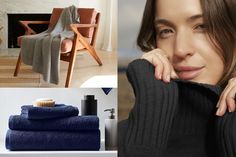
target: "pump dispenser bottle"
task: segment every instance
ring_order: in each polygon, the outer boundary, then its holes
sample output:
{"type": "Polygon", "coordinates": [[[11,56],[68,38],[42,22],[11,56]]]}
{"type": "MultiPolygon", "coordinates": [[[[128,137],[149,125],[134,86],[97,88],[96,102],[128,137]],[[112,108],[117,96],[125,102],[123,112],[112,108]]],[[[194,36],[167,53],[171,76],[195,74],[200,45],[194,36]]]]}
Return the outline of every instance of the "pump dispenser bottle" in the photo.
{"type": "Polygon", "coordinates": [[[115,110],[114,108],[110,108],[112,109],[107,109],[103,111],[105,112],[109,111],[110,113],[109,117],[107,118],[109,119],[105,119],[105,149],[108,150],[117,150],[117,120],[115,118],[115,114],[114,116],[115,110]]]}

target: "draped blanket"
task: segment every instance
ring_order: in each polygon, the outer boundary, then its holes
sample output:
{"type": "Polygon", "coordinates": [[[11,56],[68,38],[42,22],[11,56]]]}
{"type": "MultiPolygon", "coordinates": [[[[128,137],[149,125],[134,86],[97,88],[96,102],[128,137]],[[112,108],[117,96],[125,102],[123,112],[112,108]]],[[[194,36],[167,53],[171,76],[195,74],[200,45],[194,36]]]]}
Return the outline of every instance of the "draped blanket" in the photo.
{"type": "Polygon", "coordinates": [[[61,43],[65,38],[70,38],[71,40],[74,36],[74,32],[70,30],[70,24],[79,22],[79,16],[77,12],[77,8],[75,6],[71,6],[69,7],[64,9],[61,14],[59,19],[55,26],[50,27],[45,31],[41,33],[34,35],[27,35],[22,38],[21,51],[21,56],[24,63],[28,65],[32,65],[33,72],[34,71],[40,73],[43,75],[43,79],[47,82],[57,84],[59,83],[60,61],[61,43]]]}

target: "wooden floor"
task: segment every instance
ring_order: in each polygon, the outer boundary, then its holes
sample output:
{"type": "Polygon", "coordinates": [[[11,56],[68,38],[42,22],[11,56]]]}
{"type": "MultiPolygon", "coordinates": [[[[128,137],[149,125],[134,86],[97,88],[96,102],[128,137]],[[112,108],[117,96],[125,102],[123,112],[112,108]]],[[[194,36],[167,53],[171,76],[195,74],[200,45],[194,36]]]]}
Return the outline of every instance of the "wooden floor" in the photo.
{"type": "MultiPolygon", "coordinates": [[[[60,83],[57,85],[51,84],[44,82],[41,75],[32,71],[30,66],[22,64],[20,71],[17,77],[13,77],[13,74],[18,55],[20,49],[9,49],[2,52],[0,50],[0,87],[43,87],[47,88],[49,87],[62,88],[64,87],[67,71],[68,63],[61,61],[60,64],[60,83]]],[[[96,50],[103,63],[103,66],[99,66],[91,56],[86,52],[81,53],[77,56],[74,70],[70,87],[75,88],[79,87],[88,79],[94,76],[101,75],[117,75],[117,56],[116,52],[110,52],[96,50]]]]}

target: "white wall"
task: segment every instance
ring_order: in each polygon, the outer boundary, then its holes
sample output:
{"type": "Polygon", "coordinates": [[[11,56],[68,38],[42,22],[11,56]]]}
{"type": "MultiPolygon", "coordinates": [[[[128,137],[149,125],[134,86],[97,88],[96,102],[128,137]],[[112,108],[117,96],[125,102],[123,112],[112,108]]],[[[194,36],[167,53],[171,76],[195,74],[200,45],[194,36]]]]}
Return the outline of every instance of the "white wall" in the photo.
{"type": "Polygon", "coordinates": [[[33,88],[2,88],[0,91],[0,103],[1,101],[0,117],[1,121],[0,126],[0,139],[0,143],[4,142],[7,129],[8,129],[8,119],[10,115],[20,114],[21,109],[20,107],[25,104],[31,104],[35,99],[45,97],[49,97],[54,99],[57,103],[61,103],[70,104],[76,106],[80,108],[81,104],[81,100],[84,99],[84,95],[90,94],[95,95],[95,97],[98,101],[98,114],[100,121],[101,138],[104,139],[104,120],[108,117],[109,113],[104,113],[104,109],[111,108],[115,108],[117,112],[117,90],[116,88],[112,89],[110,93],[106,95],[101,88],[85,88],[75,89],[71,88],[67,89],[63,88],[37,88],[39,89],[33,88]]]}
{"type": "MultiPolygon", "coordinates": [[[[100,48],[101,48],[103,44],[105,31],[107,31],[106,29],[107,13],[108,15],[107,11],[108,3],[109,0],[80,0],[79,5],[81,7],[85,6],[88,7],[93,7],[97,8],[97,10],[101,12],[101,18],[100,29],[98,33],[97,47],[100,48]]],[[[113,7],[112,6],[113,14],[113,19],[112,23],[113,27],[112,32],[112,39],[113,49],[116,50],[117,48],[117,27],[117,16],[118,0],[114,0],[113,7]]]]}
{"type": "MultiPolygon", "coordinates": [[[[51,13],[52,9],[56,7],[67,7],[73,4],[80,7],[96,8],[100,13],[101,11],[101,18],[100,27],[98,33],[97,43],[96,48],[101,48],[104,38],[103,33],[104,35],[105,29],[106,20],[107,8],[107,1],[109,0],[38,0],[40,1],[34,0],[0,0],[0,26],[4,26],[4,28],[0,33],[0,37],[4,39],[6,39],[7,35],[7,13],[51,13]]],[[[2,49],[7,47],[7,42],[8,41],[4,40],[0,47],[2,49]]],[[[114,18],[114,34],[116,34],[117,27],[115,21],[118,19],[114,18]]],[[[116,43],[116,36],[113,37],[113,42],[116,43]]],[[[117,3],[114,3],[114,8],[117,8],[117,3]]],[[[117,15],[115,11],[114,12],[115,15],[112,16],[117,17],[117,15]]]]}

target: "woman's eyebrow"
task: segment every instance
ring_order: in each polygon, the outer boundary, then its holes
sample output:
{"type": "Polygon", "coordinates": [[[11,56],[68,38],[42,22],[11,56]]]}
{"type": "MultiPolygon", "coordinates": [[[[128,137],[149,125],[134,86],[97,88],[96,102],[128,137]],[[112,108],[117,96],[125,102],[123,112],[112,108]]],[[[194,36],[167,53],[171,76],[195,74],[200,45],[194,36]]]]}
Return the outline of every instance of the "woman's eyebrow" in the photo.
{"type": "Polygon", "coordinates": [[[171,22],[165,19],[163,19],[155,18],[154,23],[155,28],[158,24],[162,24],[167,26],[175,28],[175,25],[171,22]]]}
{"type": "MultiPolygon", "coordinates": [[[[175,26],[172,22],[165,19],[155,18],[154,21],[154,25],[157,26],[159,24],[161,24],[172,27],[174,28],[175,26]]],[[[192,16],[191,16],[186,19],[186,20],[188,23],[196,20],[203,17],[203,15],[201,14],[197,14],[192,16]]]]}
{"type": "Polygon", "coordinates": [[[194,15],[186,19],[188,20],[185,21],[190,22],[191,22],[203,17],[203,15],[201,14],[198,14],[194,15]]]}

